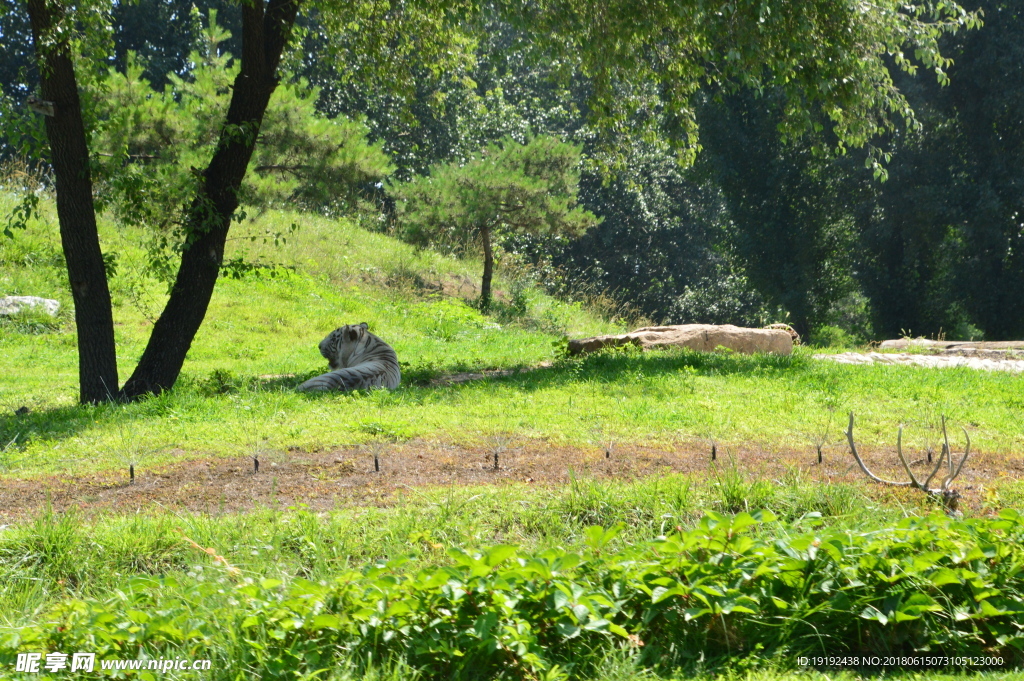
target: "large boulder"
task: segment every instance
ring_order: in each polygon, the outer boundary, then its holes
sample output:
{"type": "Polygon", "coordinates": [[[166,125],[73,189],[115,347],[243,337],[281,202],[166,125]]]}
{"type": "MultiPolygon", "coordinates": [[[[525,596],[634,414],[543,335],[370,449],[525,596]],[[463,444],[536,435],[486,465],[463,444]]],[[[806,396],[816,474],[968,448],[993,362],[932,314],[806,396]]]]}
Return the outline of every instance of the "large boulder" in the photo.
{"type": "Polygon", "coordinates": [[[48,314],[55,317],[60,307],[59,301],[33,296],[7,296],[5,297],[0,297],[0,315],[10,315],[15,314],[29,308],[40,308],[48,314]]]}
{"type": "Polygon", "coordinates": [[[645,327],[626,334],[601,336],[569,341],[568,349],[571,355],[595,351],[602,348],[632,344],[644,349],[671,346],[679,346],[701,351],[713,351],[721,347],[745,354],[767,352],[782,355],[792,354],[793,338],[788,331],[781,329],[756,329],[725,325],[690,324],[669,326],[645,327]]]}

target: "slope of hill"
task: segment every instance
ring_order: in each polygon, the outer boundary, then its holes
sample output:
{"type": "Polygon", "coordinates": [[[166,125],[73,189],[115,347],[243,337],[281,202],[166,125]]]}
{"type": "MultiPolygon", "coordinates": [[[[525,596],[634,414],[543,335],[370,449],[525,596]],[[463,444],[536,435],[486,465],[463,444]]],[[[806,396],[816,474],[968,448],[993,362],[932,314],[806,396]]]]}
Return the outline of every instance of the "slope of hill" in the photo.
{"type": "MultiPolygon", "coordinates": [[[[95,471],[118,467],[144,450],[150,464],[213,456],[237,456],[241,439],[279,450],[311,451],[379,439],[472,442],[501,433],[576,446],[605,447],[609,441],[671,448],[714,441],[766,451],[840,445],[847,410],[856,410],[866,444],[892,446],[897,424],[904,423],[911,447],[935,448],[939,415],[970,428],[976,448],[1004,455],[1019,450],[1024,432],[1020,398],[1023,377],[965,370],[933,371],[911,367],[851,367],[818,362],[801,349],[791,358],[662,352],[652,353],[612,352],[582,359],[563,359],[564,336],[609,332],[623,328],[580,304],[560,302],[535,289],[526,273],[498,281],[499,301],[492,316],[483,315],[472,306],[479,263],[416,250],[384,234],[369,232],[350,222],[273,211],[239,225],[228,254],[237,277],[222,277],[175,391],[132,405],[75,406],[77,368],[73,319],[52,207],[46,206],[42,218],[13,239],[0,239],[0,293],[56,297],[63,305],[56,321],[34,313],[0,321],[0,438],[7,447],[0,461],[0,475],[95,471]],[[299,396],[291,388],[325,368],[316,345],[336,325],[363,322],[395,347],[403,364],[403,388],[391,393],[299,396]],[[498,370],[489,379],[439,386],[438,379],[463,372],[483,373],[498,370]],[[506,375],[508,371],[542,364],[555,362],[544,370],[506,375]],[[264,235],[288,234],[286,244],[263,243],[264,235]],[[22,405],[32,410],[26,417],[12,415],[22,405]]],[[[102,224],[103,245],[117,271],[111,280],[121,377],[127,376],[144,347],[152,320],[159,312],[166,286],[149,274],[143,236],[102,224]]]]}
{"type": "MultiPolygon", "coordinates": [[[[297,623],[314,580],[406,580],[401,555],[418,550],[411,569],[452,576],[452,558],[475,570],[474,547],[508,558],[511,543],[529,565],[566,550],[589,555],[569,593],[587,587],[589,566],[616,571],[671,533],[715,531],[733,541],[730,523],[753,523],[746,511],[770,508],[782,519],[750,530],[762,544],[743,543],[756,559],[791,541],[831,604],[833,583],[808,548],[820,530],[849,541],[846,571],[864,565],[859,541],[912,515],[919,541],[967,547],[981,533],[1019,527],[1019,516],[996,509],[1021,503],[1022,379],[1019,375],[912,367],[850,366],[815,360],[802,348],[791,357],[616,350],[581,358],[563,357],[564,336],[610,332],[622,328],[584,305],[554,300],[506,269],[493,315],[482,315],[472,306],[478,263],[422,252],[348,222],[275,212],[239,226],[229,254],[237,277],[223,277],[175,390],[130,405],[77,406],[74,323],[51,206],[39,222],[0,243],[0,294],[43,295],[63,303],[56,320],[35,312],[0,320],[0,513],[0,572],[0,664],[50,635],[53,618],[68,617],[67,640],[142,626],[147,654],[214,658],[220,666],[211,678],[229,678],[243,667],[266,679],[290,664],[277,630],[251,629],[266,613],[236,621],[262,599],[297,623]],[[872,467],[892,478],[901,475],[892,446],[897,424],[906,424],[905,450],[939,450],[939,416],[969,429],[975,449],[961,479],[968,513],[986,518],[953,522],[935,514],[923,494],[868,485],[853,468],[841,436],[848,409],[858,414],[858,439],[872,467]],[[394,345],[403,363],[403,385],[396,391],[298,395],[293,386],[324,369],[316,343],[337,324],[363,321],[394,345]],[[261,242],[266,233],[290,233],[283,247],[261,242]],[[740,516],[726,518],[698,520],[708,510],[740,516]],[[147,607],[165,624],[146,628],[147,607]],[[98,619],[78,619],[84,607],[98,619]],[[452,380],[470,371],[476,380],[452,380]]],[[[143,237],[104,224],[101,234],[116,271],[111,280],[122,377],[141,352],[166,287],[148,273],[143,237]]],[[[574,679],[651,678],[650,665],[676,675],[706,668],[678,651],[653,658],[610,639],[593,638],[574,679]]],[[[793,660],[737,658],[733,634],[716,635],[709,610],[678,631],[719,649],[725,675],[764,665],[763,679],[787,679],[793,660]]],[[[339,650],[330,678],[448,678],[410,655],[382,662],[339,650]]],[[[775,651],[809,650],[818,644],[747,611],[743,625],[775,651]]],[[[1007,592],[1018,588],[1010,541],[994,564],[978,558],[1007,592]]],[[[864,615],[806,603],[808,618],[824,612],[861,631],[864,615]]],[[[857,598],[884,610],[892,581],[888,575],[857,598]]],[[[981,609],[977,626],[995,627],[971,651],[1003,630],[1004,611],[981,609]]],[[[935,616],[930,641],[961,636],[951,617],[935,616]]],[[[885,529],[884,551],[907,552],[901,529],[885,529]]],[[[931,550],[922,571],[946,566],[952,553],[931,550]]],[[[658,633],[645,624],[633,637],[660,651],[658,633]]],[[[325,637],[336,625],[310,613],[309,630],[325,637]]],[[[934,591],[934,584],[907,579],[909,588],[934,591]]],[[[469,638],[495,642],[468,623],[469,638]]],[[[551,621],[566,624],[556,597],[551,621]]],[[[905,630],[921,614],[902,610],[905,630]]],[[[918,593],[912,606],[939,607],[918,593]]],[[[965,444],[957,429],[951,445],[958,454],[965,444]]],[[[728,566],[732,557],[692,563],[728,566]]]]}

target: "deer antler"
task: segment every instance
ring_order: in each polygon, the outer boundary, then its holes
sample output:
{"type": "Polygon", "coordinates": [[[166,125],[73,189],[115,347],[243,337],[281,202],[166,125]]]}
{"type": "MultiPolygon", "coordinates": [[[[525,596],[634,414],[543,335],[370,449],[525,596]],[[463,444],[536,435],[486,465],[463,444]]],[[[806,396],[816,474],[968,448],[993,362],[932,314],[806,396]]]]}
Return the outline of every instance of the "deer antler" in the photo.
{"type": "MultiPolygon", "coordinates": [[[[851,410],[849,425],[846,433],[849,444],[854,457],[862,470],[868,477],[877,482],[884,484],[896,486],[917,486],[916,480],[911,472],[911,482],[898,482],[885,480],[875,475],[869,470],[857,451],[853,437],[854,414],[851,410]]],[[[909,473],[909,467],[906,463],[901,451],[901,441],[902,429],[901,427],[898,436],[898,451],[900,458],[909,473]]]]}
{"type": "Polygon", "coordinates": [[[851,452],[863,472],[874,481],[893,486],[914,487],[932,496],[940,497],[948,513],[956,513],[960,494],[949,486],[960,473],[969,455],[970,449],[970,439],[966,429],[961,426],[966,438],[965,452],[955,470],[944,417],[942,417],[942,428],[944,441],[942,451],[932,472],[922,483],[915,477],[902,451],[902,426],[899,427],[897,441],[897,454],[904,469],[911,481],[902,482],[885,480],[874,474],[869,470],[857,451],[853,436],[854,414],[851,410],[848,429],[846,433],[851,452]],[[929,487],[932,480],[946,459],[949,473],[937,489],[929,487]]]}

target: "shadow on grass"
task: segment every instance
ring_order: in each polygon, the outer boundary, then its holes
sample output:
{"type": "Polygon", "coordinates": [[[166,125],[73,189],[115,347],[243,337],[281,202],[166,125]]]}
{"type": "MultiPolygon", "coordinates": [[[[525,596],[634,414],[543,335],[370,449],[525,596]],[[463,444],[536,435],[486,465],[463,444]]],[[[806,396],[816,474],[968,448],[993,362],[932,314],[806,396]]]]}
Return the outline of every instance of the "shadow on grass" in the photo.
{"type": "MultiPolygon", "coordinates": [[[[797,372],[802,373],[815,365],[804,355],[782,356],[765,354],[745,355],[729,352],[704,353],[683,348],[647,351],[621,346],[582,356],[562,358],[549,365],[506,368],[481,367],[475,364],[456,360],[442,367],[432,363],[402,364],[402,390],[407,389],[423,392],[434,392],[444,388],[446,394],[484,384],[512,385],[528,392],[562,384],[586,382],[613,383],[641,375],[649,379],[686,372],[693,376],[761,375],[768,376],[797,372]]],[[[316,392],[305,395],[311,400],[329,398],[332,392],[316,392]]],[[[295,381],[303,380],[316,374],[295,376],[295,381]]]]}
{"type": "Polygon", "coordinates": [[[685,349],[669,349],[642,352],[631,348],[625,349],[618,348],[573,358],[565,358],[550,366],[488,379],[518,386],[524,390],[536,390],[570,382],[583,382],[614,383],[636,377],[654,378],[679,374],[684,372],[692,376],[713,376],[750,375],[769,376],[805,371],[813,364],[803,355],[782,356],[766,354],[746,355],[729,352],[706,353],[685,349]]]}
{"type": "Polygon", "coordinates": [[[113,424],[124,427],[123,438],[134,439],[133,424],[161,419],[182,419],[183,424],[209,419],[216,420],[218,408],[210,403],[211,399],[229,395],[238,395],[253,399],[259,395],[290,394],[300,383],[323,372],[311,371],[301,374],[286,374],[274,376],[241,376],[226,370],[215,370],[203,378],[183,374],[172,390],[127,404],[114,402],[95,405],[78,404],[31,410],[27,413],[16,413],[5,408],[0,415],[0,473],[5,472],[7,459],[33,441],[43,440],[56,441],[74,437],[91,428],[108,426],[113,424]]]}
{"type": "Polygon", "coordinates": [[[63,439],[78,434],[94,422],[96,413],[99,408],[89,405],[73,405],[33,411],[26,414],[15,414],[5,409],[0,418],[0,472],[4,472],[6,460],[12,453],[21,449],[31,441],[37,439],[63,439]]]}
{"type": "MultiPolygon", "coordinates": [[[[513,386],[523,391],[533,391],[570,383],[593,382],[611,384],[641,376],[648,379],[685,372],[697,376],[759,375],[770,376],[804,372],[814,364],[805,356],[743,355],[732,353],[703,353],[682,349],[643,352],[633,349],[613,349],[575,358],[564,358],[549,366],[536,368],[524,367],[490,375],[478,367],[456,361],[444,367],[431,364],[403,366],[403,387],[395,392],[395,397],[414,395],[420,399],[432,394],[441,399],[487,384],[513,386]],[[482,378],[438,386],[429,383],[458,371],[485,372],[482,378]]],[[[17,451],[33,440],[61,440],[75,436],[92,427],[114,424],[123,425],[131,436],[132,425],[137,422],[182,417],[185,424],[217,418],[218,407],[209,401],[223,395],[236,395],[259,399],[258,395],[289,394],[302,382],[322,372],[317,370],[302,373],[267,376],[236,375],[226,370],[218,370],[203,378],[183,375],[174,390],[131,404],[72,405],[43,409],[20,415],[7,411],[0,415],[0,473],[3,469],[4,451],[17,451]]],[[[337,399],[336,392],[304,393],[302,399],[312,401],[337,399]]],[[[369,393],[361,391],[349,399],[359,399],[369,393]]]]}

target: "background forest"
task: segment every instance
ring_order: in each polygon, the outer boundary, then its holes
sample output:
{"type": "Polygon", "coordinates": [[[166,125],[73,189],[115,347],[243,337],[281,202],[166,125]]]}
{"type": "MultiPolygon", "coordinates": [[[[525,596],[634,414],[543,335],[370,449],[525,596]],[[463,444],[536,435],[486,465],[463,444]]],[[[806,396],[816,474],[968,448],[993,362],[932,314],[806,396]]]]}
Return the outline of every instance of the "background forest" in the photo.
{"type": "MultiPolygon", "coordinates": [[[[760,324],[785,320],[817,343],[839,345],[907,334],[995,340],[1024,336],[1024,164],[1024,7],[1006,0],[965,3],[965,10],[983,10],[984,27],[942,37],[942,52],[953,60],[946,85],[892,67],[892,76],[918,113],[919,126],[899,128],[876,143],[886,156],[886,179],[873,176],[867,150],[842,151],[826,119],[813,124],[814,134],[785,135],[785,98],[769,89],[757,92],[721,84],[699,93],[699,150],[692,165],[684,156],[695,148],[656,92],[623,83],[621,97],[636,105],[629,121],[594,125],[587,109],[595,85],[573,65],[557,60],[498,18],[470,28],[462,53],[441,68],[427,60],[412,65],[413,80],[391,81],[386,65],[331,59],[316,47],[330,38],[315,14],[301,16],[302,38],[285,61],[291,82],[275,94],[243,192],[248,212],[285,205],[332,215],[357,213],[366,224],[452,251],[478,247],[474,235],[427,235],[407,197],[415,194],[406,185],[420,176],[444,177],[494,149],[543,137],[557,138],[579,153],[578,213],[593,214],[574,229],[519,229],[490,235],[499,263],[520,268],[553,292],[571,298],[604,293],[655,322],[760,324]]],[[[111,71],[82,78],[95,115],[107,121],[91,142],[119,163],[114,147],[124,145],[141,172],[113,174],[104,191],[112,207],[140,205],[124,198],[146,190],[148,213],[119,215],[119,219],[161,226],[189,190],[188,161],[212,144],[230,83],[232,58],[241,49],[239,8],[227,2],[141,2],[116,5],[111,71]]],[[[23,116],[25,133],[42,124],[23,105],[35,82],[30,35],[23,12],[2,13],[5,56],[0,62],[6,157],[16,157],[26,143],[9,123],[23,116]]],[[[166,242],[154,237],[150,260],[170,276],[166,242]]]]}
{"type": "MultiPolygon", "coordinates": [[[[639,681],[658,679],[936,679],[964,681],[1020,679],[1024,656],[1024,380],[1019,359],[970,358],[1011,372],[957,365],[851,364],[818,349],[904,335],[995,340],[1024,337],[1022,229],[1024,6],[1004,0],[572,0],[0,0],[0,295],[43,295],[60,303],[55,315],[33,308],[0,317],[0,678],[37,678],[36,661],[57,667],[69,651],[92,651],[98,663],[203,660],[208,679],[639,681]],[[616,349],[570,356],[565,340],[615,332],[646,322],[791,323],[810,343],[787,354],[616,349]],[[325,367],[317,346],[332,327],[362,321],[398,354],[402,383],[393,390],[296,391],[325,367]]],[[[200,678],[176,665],[167,679],[200,678]]]]}

